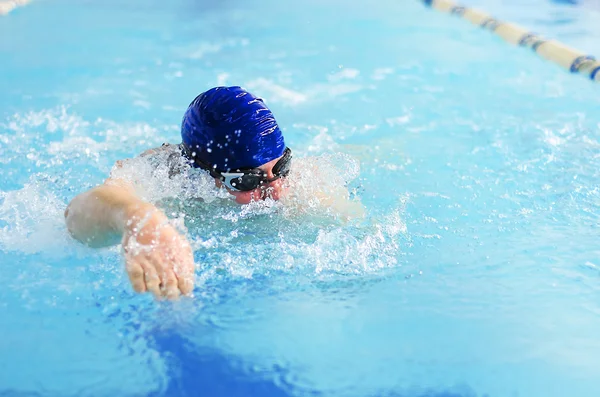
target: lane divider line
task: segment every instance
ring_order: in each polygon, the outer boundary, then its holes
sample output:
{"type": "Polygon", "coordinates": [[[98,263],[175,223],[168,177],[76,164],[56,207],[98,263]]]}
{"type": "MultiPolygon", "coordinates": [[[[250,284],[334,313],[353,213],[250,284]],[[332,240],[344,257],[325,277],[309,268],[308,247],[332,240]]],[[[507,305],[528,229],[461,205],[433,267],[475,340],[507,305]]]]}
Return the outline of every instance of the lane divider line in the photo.
{"type": "Polygon", "coordinates": [[[467,20],[477,26],[494,33],[509,43],[530,49],[541,57],[558,65],[572,73],[579,73],[594,81],[600,81],[600,63],[593,56],[571,48],[558,41],[547,39],[518,25],[501,21],[482,11],[458,5],[450,0],[420,0],[425,5],[436,10],[460,17],[467,20]]]}

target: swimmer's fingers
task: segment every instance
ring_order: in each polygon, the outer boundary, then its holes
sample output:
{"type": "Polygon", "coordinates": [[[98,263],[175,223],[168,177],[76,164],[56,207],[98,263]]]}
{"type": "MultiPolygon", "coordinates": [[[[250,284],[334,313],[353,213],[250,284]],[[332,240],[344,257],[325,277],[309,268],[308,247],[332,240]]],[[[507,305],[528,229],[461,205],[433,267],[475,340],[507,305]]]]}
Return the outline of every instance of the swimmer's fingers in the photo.
{"type": "Polygon", "coordinates": [[[193,275],[194,277],[194,266],[193,259],[184,258],[180,263],[175,266],[174,271],[177,278],[178,283],[178,287],[182,294],[186,295],[190,294],[193,290],[194,284],[193,275]]]}
{"type": "Polygon", "coordinates": [[[141,263],[144,273],[144,278],[146,289],[154,295],[158,299],[162,298],[162,293],[160,287],[160,279],[156,269],[153,264],[146,260],[142,260],[141,263]]]}
{"type": "MultiPolygon", "coordinates": [[[[161,283],[163,290],[163,295],[168,299],[173,300],[179,298],[180,294],[185,292],[180,291],[179,284],[180,261],[183,253],[178,249],[184,249],[189,246],[186,241],[183,241],[181,246],[175,246],[170,249],[168,248],[161,252],[157,256],[160,261],[161,271],[160,270],[161,283]]],[[[176,240],[175,244],[179,244],[180,242],[176,240]]],[[[190,257],[191,255],[191,249],[190,251],[190,257]]]]}
{"type": "Polygon", "coordinates": [[[173,269],[178,281],[178,287],[182,294],[186,295],[192,293],[194,284],[193,280],[195,267],[193,255],[191,247],[187,241],[183,241],[182,244],[181,249],[175,260],[174,267],[173,269]]]}
{"type": "Polygon", "coordinates": [[[174,300],[179,298],[180,292],[178,288],[178,281],[173,270],[171,269],[166,269],[163,275],[162,280],[163,290],[163,294],[166,298],[170,300],[174,300]]]}
{"type": "Polygon", "coordinates": [[[178,287],[182,294],[187,295],[191,294],[191,291],[192,293],[194,287],[193,274],[182,274],[176,273],[177,278],[178,282],[178,287]]]}
{"type": "Polygon", "coordinates": [[[138,293],[142,293],[146,292],[146,286],[144,278],[144,271],[142,267],[138,262],[131,260],[126,265],[126,269],[132,286],[134,290],[138,293]]]}
{"type": "Polygon", "coordinates": [[[154,295],[161,298],[166,298],[170,300],[174,300],[179,298],[180,293],[178,289],[178,284],[176,276],[173,269],[173,262],[170,255],[161,250],[155,252],[150,259],[154,269],[156,270],[157,278],[159,283],[158,285],[159,293],[154,295]]]}

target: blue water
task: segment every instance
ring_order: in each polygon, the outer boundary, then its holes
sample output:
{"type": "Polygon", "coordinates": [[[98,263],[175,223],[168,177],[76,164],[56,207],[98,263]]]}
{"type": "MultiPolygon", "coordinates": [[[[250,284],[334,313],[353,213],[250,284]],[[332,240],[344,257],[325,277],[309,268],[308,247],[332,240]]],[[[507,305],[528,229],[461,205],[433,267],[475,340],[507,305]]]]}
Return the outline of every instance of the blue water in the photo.
{"type": "MultiPolygon", "coordinates": [[[[0,20],[0,396],[251,396],[580,397],[600,395],[600,261],[598,244],[600,204],[600,124],[598,87],[458,19],[429,10],[416,1],[380,1],[371,5],[336,0],[291,2],[110,0],[101,2],[56,0],[33,2],[0,20]],[[346,183],[367,210],[365,220],[346,222],[335,214],[314,208],[304,212],[275,206],[239,207],[220,199],[192,209],[162,199],[171,217],[187,213],[187,235],[195,249],[197,285],[193,298],[171,304],[132,293],[117,247],[92,251],[67,236],[62,216],[67,203],[78,193],[102,182],[117,159],[129,158],[164,142],[178,143],[178,124],[188,103],[200,92],[217,84],[241,84],[264,98],[274,112],[296,157],[296,176],[310,197],[312,176],[334,189],[346,183]]],[[[466,2],[600,57],[598,10],[553,2],[484,0],[466,2]]],[[[190,194],[183,180],[164,185],[154,180],[153,198],[190,194]]]]}

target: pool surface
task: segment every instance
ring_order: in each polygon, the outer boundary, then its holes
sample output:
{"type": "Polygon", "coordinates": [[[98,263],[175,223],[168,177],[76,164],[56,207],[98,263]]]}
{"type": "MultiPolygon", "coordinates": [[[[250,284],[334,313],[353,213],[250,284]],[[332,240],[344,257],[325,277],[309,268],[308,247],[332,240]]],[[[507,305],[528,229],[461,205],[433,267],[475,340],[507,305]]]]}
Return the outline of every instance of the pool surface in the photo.
{"type": "MultiPolygon", "coordinates": [[[[294,2],[225,0],[121,1],[39,0],[0,16],[0,373],[0,396],[163,396],[594,397],[600,395],[600,247],[600,104],[599,87],[462,20],[425,8],[420,2],[383,0],[371,5],[335,0],[294,2]],[[295,157],[294,181],[305,195],[302,207],[287,208],[273,201],[240,207],[193,178],[160,179],[161,171],[139,161],[125,171],[147,182],[149,196],[184,228],[195,250],[196,286],[194,297],[170,304],[132,293],[118,246],[97,251],[74,242],[66,232],[62,213],[77,193],[103,182],[115,162],[166,142],[179,143],[179,124],[185,108],[198,93],[221,84],[244,86],[263,98],[275,114],[295,157]],[[346,188],[365,206],[366,218],[349,220],[310,202],[316,184],[332,189],[346,188]]],[[[463,2],[600,57],[599,7],[544,0],[463,2]]]]}

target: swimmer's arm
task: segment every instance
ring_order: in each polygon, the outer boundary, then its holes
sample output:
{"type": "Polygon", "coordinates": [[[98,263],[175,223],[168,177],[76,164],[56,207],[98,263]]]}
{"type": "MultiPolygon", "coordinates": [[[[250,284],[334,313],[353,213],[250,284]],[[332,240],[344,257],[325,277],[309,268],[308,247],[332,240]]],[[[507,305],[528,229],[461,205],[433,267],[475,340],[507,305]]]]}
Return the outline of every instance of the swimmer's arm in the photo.
{"type": "Polygon", "coordinates": [[[321,205],[329,208],[348,219],[359,219],[365,217],[365,210],[363,204],[358,201],[353,201],[348,197],[347,192],[329,193],[321,191],[317,191],[315,195],[321,205]]]}
{"type": "MultiPolygon", "coordinates": [[[[347,220],[360,219],[365,217],[365,209],[363,205],[360,201],[350,199],[349,194],[346,188],[329,189],[325,190],[317,187],[309,193],[315,198],[319,207],[327,209],[347,220]]],[[[280,199],[288,205],[313,206],[314,200],[308,201],[292,189],[287,191],[280,199]]]]}
{"type": "MultiPolygon", "coordinates": [[[[65,217],[68,230],[73,238],[89,246],[97,248],[115,245],[121,241],[125,226],[135,216],[144,211],[148,214],[154,212],[162,214],[155,206],[142,200],[137,194],[132,183],[118,177],[110,177],[101,185],[75,197],[68,206],[65,212],[65,217]]],[[[164,146],[147,150],[140,154],[140,157],[152,156],[164,150],[164,146]]],[[[114,170],[122,169],[128,160],[120,160],[115,163],[114,170]]]]}
{"type": "MultiPolygon", "coordinates": [[[[174,299],[183,294],[192,293],[194,282],[194,261],[192,248],[185,236],[172,225],[166,215],[154,205],[144,200],[138,192],[138,184],[111,172],[111,177],[101,185],[78,195],[70,203],[65,212],[66,225],[71,235],[77,240],[91,247],[104,247],[121,243],[127,272],[133,289],[139,293],[150,292],[158,298],[174,299]]],[[[113,171],[123,168],[127,161],[118,161],[113,171]]],[[[153,155],[153,149],[141,155],[153,155]]]]}
{"type": "Polygon", "coordinates": [[[138,293],[150,292],[157,298],[177,299],[181,294],[188,294],[192,292],[194,283],[194,262],[192,249],[187,239],[170,224],[167,217],[155,206],[144,201],[136,195],[133,187],[124,180],[109,180],[102,185],[76,196],[71,202],[65,212],[66,221],[69,231],[74,238],[92,247],[100,247],[114,244],[121,240],[124,252],[125,266],[133,289],[138,293]]]}
{"type": "Polygon", "coordinates": [[[131,218],[144,212],[148,214],[160,211],[153,205],[144,201],[137,196],[132,186],[126,181],[109,179],[103,184],[76,196],[70,203],[65,212],[66,225],[73,238],[91,247],[104,247],[118,244],[120,242],[127,223],[131,218]]]}

